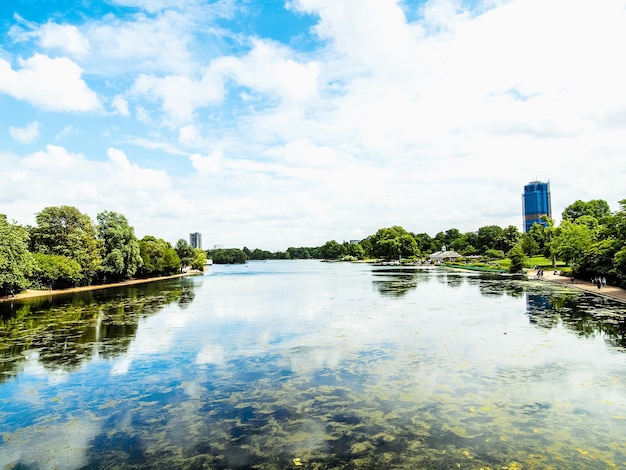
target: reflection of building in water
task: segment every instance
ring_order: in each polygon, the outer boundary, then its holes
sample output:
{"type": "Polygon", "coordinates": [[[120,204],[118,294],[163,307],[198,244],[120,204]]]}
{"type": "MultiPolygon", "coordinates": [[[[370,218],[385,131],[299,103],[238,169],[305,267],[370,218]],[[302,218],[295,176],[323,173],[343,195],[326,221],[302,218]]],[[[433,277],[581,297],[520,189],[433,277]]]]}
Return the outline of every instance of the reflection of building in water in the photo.
{"type": "Polygon", "coordinates": [[[550,326],[554,320],[552,319],[553,313],[552,304],[546,295],[526,294],[526,304],[530,322],[535,324],[540,323],[545,326],[550,326]]]}

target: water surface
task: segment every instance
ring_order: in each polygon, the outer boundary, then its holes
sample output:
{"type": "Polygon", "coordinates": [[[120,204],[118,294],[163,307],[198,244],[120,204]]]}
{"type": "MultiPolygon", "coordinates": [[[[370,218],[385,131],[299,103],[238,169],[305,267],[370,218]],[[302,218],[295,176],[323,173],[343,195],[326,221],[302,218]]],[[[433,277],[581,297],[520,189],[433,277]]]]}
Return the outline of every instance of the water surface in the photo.
{"type": "Polygon", "coordinates": [[[505,280],[474,273],[435,268],[393,269],[366,265],[307,261],[280,261],[215,267],[205,276],[0,305],[0,466],[11,468],[229,468],[283,469],[288,468],[511,468],[625,468],[626,372],[624,305],[569,288],[540,281],[505,280]]]}

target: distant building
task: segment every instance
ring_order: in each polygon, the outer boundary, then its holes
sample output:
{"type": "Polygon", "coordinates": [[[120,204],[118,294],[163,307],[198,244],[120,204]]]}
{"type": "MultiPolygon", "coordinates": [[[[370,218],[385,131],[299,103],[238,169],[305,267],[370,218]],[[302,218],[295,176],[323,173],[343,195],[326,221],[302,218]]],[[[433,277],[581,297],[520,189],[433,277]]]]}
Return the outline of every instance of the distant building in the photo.
{"type": "Polygon", "coordinates": [[[462,257],[459,253],[455,251],[447,250],[445,244],[444,244],[441,250],[431,254],[429,257],[430,261],[436,263],[442,263],[447,262],[454,261],[462,257]]]}
{"type": "Polygon", "coordinates": [[[527,234],[534,223],[538,223],[546,225],[541,219],[542,214],[552,218],[551,205],[550,182],[533,181],[524,186],[524,194],[522,195],[524,232],[527,234]]]}
{"type": "Polygon", "coordinates": [[[189,242],[192,248],[198,248],[202,249],[202,234],[197,232],[195,232],[189,234],[189,238],[190,242],[189,242]]]}

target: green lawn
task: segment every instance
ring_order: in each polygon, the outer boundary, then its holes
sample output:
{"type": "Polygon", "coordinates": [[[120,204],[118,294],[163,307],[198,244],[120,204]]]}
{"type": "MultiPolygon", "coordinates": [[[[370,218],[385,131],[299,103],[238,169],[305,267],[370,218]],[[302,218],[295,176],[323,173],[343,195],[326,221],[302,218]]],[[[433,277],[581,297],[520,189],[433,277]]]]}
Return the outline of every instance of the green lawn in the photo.
{"type": "MultiPolygon", "coordinates": [[[[549,269],[553,269],[551,260],[542,256],[536,256],[527,258],[526,268],[530,269],[534,268],[535,264],[538,268],[549,269]]],[[[571,267],[567,266],[565,262],[558,259],[556,263],[556,268],[560,271],[567,272],[571,272],[571,267]]],[[[499,260],[495,261],[502,266],[502,268],[508,269],[511,265],[509,258],[499,260]]]]}

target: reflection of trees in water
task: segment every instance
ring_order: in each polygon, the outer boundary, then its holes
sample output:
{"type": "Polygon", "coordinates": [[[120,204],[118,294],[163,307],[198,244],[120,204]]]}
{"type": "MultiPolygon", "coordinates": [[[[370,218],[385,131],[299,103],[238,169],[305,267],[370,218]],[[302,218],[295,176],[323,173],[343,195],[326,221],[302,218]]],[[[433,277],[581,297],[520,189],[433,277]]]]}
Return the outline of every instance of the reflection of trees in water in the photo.
{"type": "Polygon", "coordinates": [[[527,312],[531,323],[543,328],[555,328],[560,322],[568,329],[574,332],[579,336],[589,338],[603,335],[609,345],[622,349],[626,348],[626,319],[623,315],[624,311],[623,304],[592,295],[575,293],[556,292],[548,294],[526,294],[527,312]]]}
{"type": "Polygon", "coordinates": [[[420,275],[418,268],[386,268],[384,269],[376,269],[372,271],[374,278],[372,281],[373,286],[380,295],[390,297],[401,297],[407,294],[412,289],[416,289],[420,275]]]}
{"type": "Polygon", "coordinates": [[[176,281],[160,282],[122,288],[83,292],[68,296],[29,299],[13,303],[11,316],[7,315],[7,308],[0,319],[0,381],[16,374],[25,357],[23,351],[37,350],[38,359],[45,367],[55,369],[74,370],[85,360],[97,355],[106,358],[114,357],[126,351],[136,334],[139,319],[154,314],[166,305],[176,301],[183,307],[189,305],[194,297],[192,280],[182,279],[176,281]]]}

